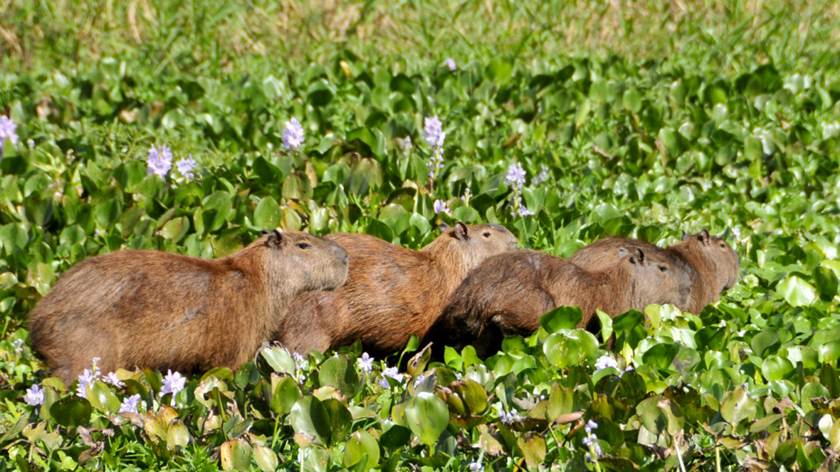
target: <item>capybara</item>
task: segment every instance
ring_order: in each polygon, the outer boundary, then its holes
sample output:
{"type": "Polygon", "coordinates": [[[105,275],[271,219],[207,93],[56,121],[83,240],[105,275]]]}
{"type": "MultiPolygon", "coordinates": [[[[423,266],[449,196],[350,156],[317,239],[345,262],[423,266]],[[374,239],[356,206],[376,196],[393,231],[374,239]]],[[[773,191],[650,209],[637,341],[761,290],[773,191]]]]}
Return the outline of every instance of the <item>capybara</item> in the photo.
{"type": "Polygon", "coordinates": [[[220,366],[235,368],[252,357],[262,342],[267,341],[284,316],[291,298],[304,291],[333,289],[345,281],[348,269],[348,254],[338,244],[301,232],[273,230],[231,256],[209,260],[151,250],[123,250],[90,258],[78,263],[61,276],[51,292],[39,302],[29,315],[32,342],[56,374],[69,383],[97,356],[103,371],[125,368],[169,368],[184,371],[220,366]]]}
{"type": "Polygon", "coordinates": [[[440,313],[447,299],[471,270],[488,257],[514,249],[518,244],[515,236],[502,226],[493,224],[467,225],[459,222],[454,227],[448,228],[430,244],[418,251],[403,248],[371,236],[356,234],[335,234],[327,237],[342,245],[350,254],[350,267],[347,282],[335,291],[306,293],[297,297],[275,338],[294,352],[321,351],[360,340],[369,353],[389,353],[403,348],[411,335],[423,336],[440,313]]]}
{"type": "Polygon", "coordinates": [[[486,355],[497,349],[504,335],[530,333],[538,328],[541,315],[559,306],[579,306],[584,316],[579,326],[585,327],[597,308],[613,316],[634,309],[641,309],[649,304],[682,303],[689,294],[690,280],[684,271],[675,270],[668,259],[640,248],[627,249],[622,247],[615,249],[616,263],[610,268],[598,271],[587,271],[566,260],[536,251],[522,250],[505,253],[488,259],[471,272],[454,294],[426,341],[458,347],[472,343],[481,355],[486,355]]]}
{"type": "Polygon", "coordinates": [[[610,267],[617,263],[618,258],[616,249],[620,247],[631,248],[640,248],[650,253],[657,252],[668,259],[676,268],[683,267],[688,273],[691,279],[691,289],[686,303],[675,303],[681,310],[698,313],[707,305],[716,301],[722,292],[730,288],[737,282],[739,274],[739,261],[737,253],[730,247],[722,237],[711,237],[706,229],[694,235],[684,235],[682,241],[667,248],[663,249],[643,241],[619,238],[605,238],[581,249],[570,258],[571,262],[587,270],[596,271],[610,267]]]}

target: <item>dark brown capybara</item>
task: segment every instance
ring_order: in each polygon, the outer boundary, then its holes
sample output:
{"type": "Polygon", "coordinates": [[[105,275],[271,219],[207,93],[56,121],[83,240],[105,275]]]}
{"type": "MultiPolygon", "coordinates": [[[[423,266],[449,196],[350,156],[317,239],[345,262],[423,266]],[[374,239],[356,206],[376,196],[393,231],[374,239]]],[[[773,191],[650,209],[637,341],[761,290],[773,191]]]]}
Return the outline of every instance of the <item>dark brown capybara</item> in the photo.
{"type": "Polygon", "coordinates": [[[613,266],[618,260],[616,249],[620,247],[631,248],[640,248],[650,253],[657,252],[667,258],[675,268],[682,268],[687,271],[691,279],[690,293],[685,303],[674,303],[677,307],[684,311],[699,313],[705,306],[718,300],[721,293],[737,283],[739,275],[739,259],[737,253],[728,245],[723,237],[711,237],[706,229],[694,235],[684,235],[682,241],[667,248],[663,249],[643,241],[619,238],[605,238],[579,250],[569,260],[585,270],[596,271],[613,266]]]}
{"type": "Polygon", "coordinates": [[[598,271],[587,271],[566,260],[536,251],[523,250],[506,253],[488,259],[472,272],[455,292],[438,321],[424,341],[460,348],[467,344],[474,344],[480,355],[488,355],[498,349],[503,336],[517,334],[527,335],[538,329],[541,315],[559,306],[579,306],[584,316],[579,327],[585,327],[597,308],[614,316],[632,309],[642,309],[649,304],[682,303],[688,295],[690,280],[685,272],[675,270],[668,259],[639,248],[627,249],[622,247],[615,249],[617,262],[610,268],[598,271]]]}
{"type": "Polygon", "coordinates": [[[31,337],[34,345],[57,375],[69,383],[98,356],[100,369],[106,372],[118,368],[169,368],[184,371],[220,366],[235,368],[250,359],[287,313],[287,306],[294,296],[305,291],[334,289],[346,280],[349,256],[338,244],[301,232],[281,232],[276,230],[266,234],[232,256],[209,260],[150,250],[123,250],[90,258],[78,263],[61,276],[49,294],[39,302],[30,314],[31,337]]]}
{"type": "Polygon", "coordinates": [[[515,236],[502,226],[493,224],[469,225],[459,223],[445,231],[429,245],[418,251],[403,248],[371,236],[354,234],[335,234],[328,237],[345,247],[350,255],[350,267],[347,282],[335,291],[307,293],[297,296],[288,316],[275,337],[289,349],[297,352],[322,351],[359,340],[370,353],[383,354],[401,350],[412,335],[423,336],[440,313],[447,299],[471,270],[487,258],[514,249],[518,244],[515,236]]]}

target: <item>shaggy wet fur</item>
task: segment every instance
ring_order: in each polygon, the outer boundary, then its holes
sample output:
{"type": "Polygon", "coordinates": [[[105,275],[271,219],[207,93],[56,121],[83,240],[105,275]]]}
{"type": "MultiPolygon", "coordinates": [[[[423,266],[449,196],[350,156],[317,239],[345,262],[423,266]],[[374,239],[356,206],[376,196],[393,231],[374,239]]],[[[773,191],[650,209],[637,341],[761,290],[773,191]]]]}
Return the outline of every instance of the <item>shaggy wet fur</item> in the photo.
{"type": "Polygon", "coordinates": [[[86,259],[63,274],[49,294],[39,302],[30,314],[30,326],[33,343],[55,373],[69,383],[96,357],[100,357],[99,366],[104,372],[122,368],[146,367],[187,371],[218,366],[236,367],[250,359],[284,317],[289,300],[303,291],[332,289],[343,283],[347,276],[348,256],[338,244],[303,233],[274,231],[233,255],[213,261],[157,251],[123,250],[86,259]]]}
{"type": "Polygon", "coordinates": [[[690,290],[684,302],[674,304],[682,310],[698,314],[705,306],[718,300],[721,293],[737,284],[739,273],[739,260],[736,252],[720,237],[712,237],[705,229],[697,234],[684,236],[681,242],[664,249],[643,241],[619,238],[605,238],[583,248],[573,255],[570,261],[583,268],[592,271],[603,270],[617,263],[618,259],[616,250],[621,247],[630,248],[640,248],[651,254],[657,252],[668,260],[676,270],[684,270],[691,279],[690,290]]]}
{"type": "Polygon", "coordinates": [[[403,348],[411,335],[423,336],[438,316],[450,294],[455,290],[470,270],[489,257],[516,248],[516,238],[504,227],[497,225],[459,225],[446,230],[428,246],[418,251],[403,248],[371,236],[355,234],[337,234],[327,237],[345,247],[350,255],[350,267],[347,282],[334,292],[314,292],[298,296],[290,310],[291,315],[278,332],[276,338],[291,350],[299,352],[321,351],[360,340],[369,352],[379,354],[392,352],[403,348]]]}
{"type": "Polygon", "coordinates": [[[638,248],[631,250],[620,248],[614,250],[619,261],[607,270],[587,271],[566,260],[535,251],[523,250],[506,253],[488,259],[472,272],[456,291],[440,318],[427,336],[426,341],[458,347],[473,343],[481,355],[487,355],[497,349],[504,335],[529,334],[538,328],[541,315],[559,306],[579,306],[584,316],[579,326],[586,326],[596,309],[616,315],[654,303],[678,303],[687,295],[690,279],[683,274],[674,271],[667,259],[638,248]]]}

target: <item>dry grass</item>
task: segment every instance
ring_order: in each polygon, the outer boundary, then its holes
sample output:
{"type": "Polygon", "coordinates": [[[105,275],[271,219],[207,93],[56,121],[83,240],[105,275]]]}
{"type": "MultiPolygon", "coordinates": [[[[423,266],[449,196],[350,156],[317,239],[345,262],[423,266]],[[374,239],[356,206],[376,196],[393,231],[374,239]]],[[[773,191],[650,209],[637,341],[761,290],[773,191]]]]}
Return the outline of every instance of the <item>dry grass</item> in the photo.
{"type": "Polygon", "coordinates": [[[737,42],[765,49],[771,37],[804,52],[838,41],[840,11],[837,2],[776,0],[772,1],[751,0],[722,2],[695,0],[647,1],[595,0],[529,2],[480,0],[472,1],[441,0],[412,2],[270,1],[256,0],[247,3],[224,0],[182,2],[174,0],[0,0],[0,55],[7,67],[30,65],[50,54],[49,60],[83,60],[140,50],[148,59],[164,61],[187,51],[198,63],[211,58],[227,64],[252,55],[268,55],[293,64],[326,58],[340,45],[357,54],[397,58],[409,56],[438,60],[450,54],[461,60],[499,52],[537,60],[559,54],[580,55],[614,53],[641,59],[681,53],[698,44],[737,42]]]}

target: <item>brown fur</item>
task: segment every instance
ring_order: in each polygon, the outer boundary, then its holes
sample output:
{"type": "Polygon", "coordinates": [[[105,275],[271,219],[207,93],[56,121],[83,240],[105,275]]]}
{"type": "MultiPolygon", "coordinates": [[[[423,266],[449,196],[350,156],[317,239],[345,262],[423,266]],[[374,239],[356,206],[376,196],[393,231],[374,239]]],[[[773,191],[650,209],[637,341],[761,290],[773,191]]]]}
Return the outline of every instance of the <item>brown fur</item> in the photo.
{"type": "Polygon", "coordinates": [[[479,265],[485,258],[516,248],[517,240],[507,229],[498,225],[459,225],[449,229],[422,250],[416,251],[396,246],[371,236],[354,234],[336,234],[329,237],[346,248],[350,256],[350,268],[347,282],[336,291],[307,293],[297,297],[290,311],[291,315],[275,337],[293,351],[304,352],[315,350],[321,351],[360,340],[370,352],[381,353],[392,352],[403,347],[412,334],[422,337],[440,313],[447,299],[471,269],[479,265]]]}
{"type": "Polygon", "coordinates": [[[586,247],[574,254],[570,261],[583,268],[592,271],[604,270],[618,262],[616,249],[620,247],[633,248],[637,247],[651,253],[657,252],[667,259],[678,270],[684,270],[691,279],[690,291],[684,303],[675,303],[681,310],[698,313],[707,305],[718,300],[721,293],[738,282],[739,262],[737,254],[721,237],[712,237],[704,230],[697,234],[684,237],[682,241],[665,249],[661,249],[644,241],[616,238],[605,238],[586,247]]]}
{"type": "Polygon", "coordinates": [[[70,382],[98,356],[103,371],[132,367],[169,368],[186,371],[217,366],[237,367],[253,356],[259,345],[267,339],[285,315],[288,302],[296,294],[309,290],[333,289],[345,281],[348,264],[347,253],[337,244],[305,233],[273,231],[229,257],[207,260],[157,251],[123,250],[86,259],[66,272],[47,296],[40,301],[30,314],[30,326],[33,343],[60,377],[70,382]]]}
{"type": "Polygon", "coordinates": [[[503,335],[530,333],[538,328],[541,315],[557,306],[579,306],[584,316],[579,326],[585,326],[598,308],[612,315],[622,314],[630,309],[643,309],[647,304],[678,303],[685,296],[690,280],[681,274],[673,272],[669,261],[655,253],[649,255],[642,249],[627,250],[621,248],[614,250],[619,260],[613,267],[599,271],[587,271],[565,260],[536,251],[524,250],[506,253],[488,259],[470,274],[457,290],[426,340],[458,347],[473,342],[482,355],[497,347],[503,335]]]}

